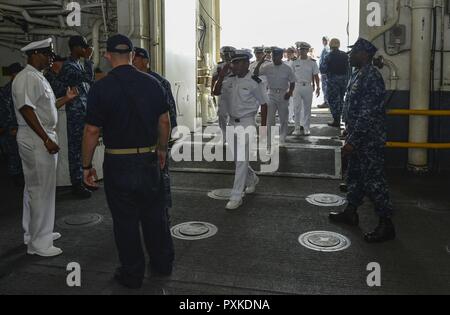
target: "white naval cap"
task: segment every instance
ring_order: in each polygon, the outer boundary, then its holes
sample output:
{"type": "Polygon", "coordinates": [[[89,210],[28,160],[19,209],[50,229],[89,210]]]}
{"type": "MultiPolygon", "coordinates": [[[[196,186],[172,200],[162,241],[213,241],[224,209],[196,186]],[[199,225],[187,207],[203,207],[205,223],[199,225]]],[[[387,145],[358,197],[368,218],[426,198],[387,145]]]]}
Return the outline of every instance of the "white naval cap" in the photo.
{"type": "Polygon", "coordinates": [[[236,50],[233,56],[232,61],[233,62],[241,60],[245,60],[247,59],[249,60],[253,58],[253,55],[251,50],[247,49],[239,49],[241,50],[236,50]]]}
{"type": "Polygon", "coordinates": [[[308,50],[312,47],[309,43],[305,42],[297,42],[296,45],[298,49],[308,49],[308,50]]]}
{"type": "Polygon", "coordinates": [[[44,39],[46,40],[32,42],[21,49],[22,53],[23,52],[38,50],[49,48],[51,48],[53,43],[52,37],[47,39],[44,39]]]}

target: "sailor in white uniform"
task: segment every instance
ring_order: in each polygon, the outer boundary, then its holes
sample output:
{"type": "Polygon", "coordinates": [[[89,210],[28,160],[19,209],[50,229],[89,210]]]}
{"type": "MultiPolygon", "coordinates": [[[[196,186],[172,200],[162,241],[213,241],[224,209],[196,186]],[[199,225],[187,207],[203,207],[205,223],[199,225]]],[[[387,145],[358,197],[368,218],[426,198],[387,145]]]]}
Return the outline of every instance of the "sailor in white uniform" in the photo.
{"type": "MultiPolygon", "coordinates": [[[[249,69],[252,75],[254,75],[254,73],[259,63],[262,61],[262,66],[264,66],[272,63],[272,60],[268,60],[266,57],[266,53],[265,52],[266,48],[263,46],[259,47],[254,47],[254,52],[256,60],[250,63],[250,65],[249,69]]],[[[259,75],[259,77],[262,81],[261,83],[265,92],[266,98],[266,103],[269,103],[269,99],[267,95],[268,91],[268,88],[267,77],[263,75],[259,75]]]]}
{"type": "Polygon", "coordinates": [[[16,76],[12,86],[12,95],[19,127],[17,137],[18,145],[23,167],[25,183],[23,206],[23,227],[25,231],[24,242],[28,247],[27,254],[48,257],[60,255],[62,250],[53,246],[53,241],[61,237],[60,233],[54,233],[56,176],[57,156],[59,149],[56,132],[57,118],[57,106],[69,102],[78,95],[76,91],[69,88],[66,95],[57,101],[48,81],[41,72],[50,66],[54,57],[52,38],[49,39],[37,42],[33,42],[20,50],[28,56],[28,64],[25,69],[16,76]]]}
{"type": "MultiPolygon", "coordinates": [[[[250,59],[252,58],[252,54],[250,50],[237,50],[232,61],[232,66],[233,76],[227,77],[224,71],[220,75],[214,91],[215,95],[221,95],[227,98],[229,103],[228,110],[230,118],[230,124],[235,128],[241,127],[245,129],[249,127],[256,127],[256,116],[260,107],[262,115],[262,125],[265,126],[267,118],[267,107],[265,93],[261,84],[261,80],[249,71],[250,59]]],[[[250,142],[255,138],[239,135],[239,129],[235,129],[235,146],[232,148],[236,164],[236,170],[234,186],[230,200],[226,207],[229,210],[234,210],[239,208],[243,203],[243,199],[244,193],[249,194],[254,193],[259,180],[249,163],[250,147],[250,142]],[[245,153],[241,154],[244,150],[245,148],[245,153]]]]}
{"type": "MultiPolygon", "coordinates": [[[[232,75],[231,67],[230,66],[232,57],[236,49],[236,48],[229,46],[225,46],[220,49],[221,61],[217,65],[213,71],[212,86],[213,91],[220,74],[223,69],[226,69],[226,77],[232,75]]],[[[226,132],[227,127],[229,118],[228,113],[226,99],[219,95],[218,100],[218,108],[219,126],[222,132],[223,140],[224,145],[227,139],[226,132]]]]}
{"type": "MultiPolygon", "coordinates": [[[[297,60],[297,55],[296,57],[297,51],[294,47],[290,47],[286,50],[287,58],[286,64],[288,64],[291,68],[292,66],[292,62],[296,60],[297,60]]],[[[289,101],[289,124],[295,124],[295,120],[294,119],[295,115],[294,104],[294,98],[292,97],[289,101]]]]}
{"type": "Polygon", "coordinates": [[[280,130],[280,146],[284,146],[286,142],[286,138],[288,133],[289,115],[289,101],[293,94],[295,87],[296,78],[292,68],[282,61],[284,52],[284,48],[272,47],[272,60],[273,62],[263,66],[261,62],[258,65],[255,70],[254,74],[264,76],[267,78],[269,95],[268,112],[268,133],[269,147],[271,147],[271,127],[276,126],[276,113],[278,112],[280,120],[281,129],[280,130]]]}
{"type": "MultiPolygon", "coordinates": [[[[254,53],[256,60],[252,62],[251,63],[249,69],[253,75],[258,64],[262,61],[264,61],[263,65],[265,65],[271,63],[272,61],[266,59],[265,49],[262,45],[262,47],[254,47],[254,53]]],[[[265,78],[261,76],[260,75],[260,79],[264,81],[265,78]]]]}
{"type": "Polygon", "coordinates": [[[306,136],[310,136],[311,116],[311,112],[313,99],[314,87],[315,85],[317,87],[315,96],[320,97],[320,85],[319,68],[316,61],[307,56],[311,46],[310,44],[303,42],[297,42],[296,45],[298,49],[298,59],[292,62],[292,67],[296,77],[296,88],[294,92],[295,121],[296,127],[293,135],[298,136],[303,134],[306,136]]]}

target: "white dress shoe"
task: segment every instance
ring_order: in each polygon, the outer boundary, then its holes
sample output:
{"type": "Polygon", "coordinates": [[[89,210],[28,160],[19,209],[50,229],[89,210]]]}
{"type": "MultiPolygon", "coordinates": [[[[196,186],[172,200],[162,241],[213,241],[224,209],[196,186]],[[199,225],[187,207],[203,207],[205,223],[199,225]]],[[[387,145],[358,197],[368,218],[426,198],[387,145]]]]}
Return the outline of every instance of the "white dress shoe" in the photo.
{"type": "Polygon", "coordinates": [[[241,199],[237,201],[233,200],[229,201],[226,207],[227,210],[235,210],[242,206],[243,202],[243,200],[241,199]]]}
{"type": "MultiPolygon", "coordinates": [[[[52,237],[53,241],[55,241],[59,240],[62,236],[60,233],[52,233],[52,237]]],[[[25,240],[24,243],[26,245],[28,245],[29,241],[25,240]]]]}
{"type": "Polygon", "coordinates": [[[259,177],[256,177],[255,182],[254,184],[246,188],[245,193],[249,195],[255,193],[256,189],[256,187],[259,183],[260,181],[259,177]]]}
{"type": "Polygon", "coordinates": [[[310,136],[311,134],[310,130],[306,129],[304,131],[304,136],[310,136]]]}
{"type": "Polygon", "coordinates": [[[291,134],[294,136],[299,136],[303,133],[301,133],[301,129],[299,128],[295,128],[295,131],[291,134]]]}
{"type": "Polygon", "coordinates": [[[36,250],[29,248],[26,252],[30,255],[37,255],[43,257],[53,257],[61,255],[63,252],[61,249],[53,246],[45,250],[36,250]]]}

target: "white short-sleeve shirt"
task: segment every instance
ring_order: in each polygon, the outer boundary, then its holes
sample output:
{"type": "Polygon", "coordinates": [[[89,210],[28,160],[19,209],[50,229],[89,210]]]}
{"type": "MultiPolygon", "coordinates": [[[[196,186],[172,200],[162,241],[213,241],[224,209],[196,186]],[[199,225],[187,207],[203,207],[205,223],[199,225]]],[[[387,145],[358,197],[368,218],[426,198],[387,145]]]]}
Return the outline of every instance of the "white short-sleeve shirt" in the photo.
{"type": "Polygon", "coordinates": [[[296,78],[294,74],[293,69],[284,63],[280,65],[275,65],[273,62],[264,66],[260,70],[260,75],[265,76],[267,79],[269,89],[288,89],[290,84],[296,82],[296,78]]]}
{"type": "Polygon", "coordinates": [[[319,68],[316,61],[313,60],[309,58],[304,60],[302,59],[298,59],[292,62],[291,66],[294,72],[296,77],[296,81],[299,83],[311,83],[313,79],[313,75],[314,76],[319,74],[319,68]]]}
{"type": "Polygon", "coordinates": [[[26,121],[20,113],[20,109],[26,105],[33,108],[39,120],[46,131],[54,131],[56,128],[58,115],[56,105],[56,99],[51,86],[42,73],[30,65],[27,65],[24,70],[19,73],[14,80],[12,86],[12,95],[16,113],[17,121],[19,126],[27,126],[26,121]]]}
{"type": "Polygon", "coordinates": [[[241,78],[234,76],[229,77],[223,82],[222,89],[222,95],[226,97],[229,102],[228,112],[231,117],[237,119],[249,117],[256,115],[258,110],[261,105],[266,104],[266,98],[264,95],[264,88],[262,82],[258,83],[259,78],[255,80],[251,72],[249,72],[245,77],[241,78]]]}

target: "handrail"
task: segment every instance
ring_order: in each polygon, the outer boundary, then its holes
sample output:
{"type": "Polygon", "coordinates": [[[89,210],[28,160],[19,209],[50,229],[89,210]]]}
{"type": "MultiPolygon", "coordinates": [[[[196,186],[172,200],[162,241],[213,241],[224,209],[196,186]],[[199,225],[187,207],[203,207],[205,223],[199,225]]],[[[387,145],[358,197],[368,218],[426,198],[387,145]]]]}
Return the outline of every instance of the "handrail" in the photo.
{"type": "Polygon", "coordinates": [[[397,109],[392,109],[394,110],[389,110],[388,109],[387,114],[391,116],[443,116],[450,116],[450,110],[417,110],[397,109]]]}
{"type": "Polygon", "coordinates": [[[450,143],[419,143],[399,142],[387,142],[386,145],[387,148],[410,149],[435,149],[437,150],[450,149],[450,143]]]}

